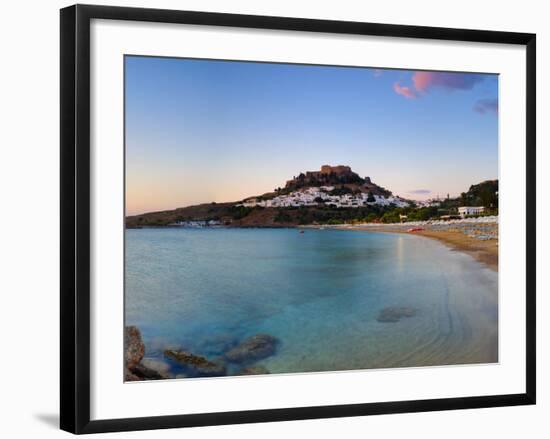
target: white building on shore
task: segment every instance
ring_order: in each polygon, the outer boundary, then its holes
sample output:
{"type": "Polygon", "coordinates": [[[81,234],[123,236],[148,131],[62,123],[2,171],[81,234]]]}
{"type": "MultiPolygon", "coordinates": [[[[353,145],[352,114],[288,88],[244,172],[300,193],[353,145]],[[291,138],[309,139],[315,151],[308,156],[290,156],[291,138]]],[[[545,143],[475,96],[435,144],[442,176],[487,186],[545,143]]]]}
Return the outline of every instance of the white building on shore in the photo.
{"type": "Polygon", "coordinates": [[[463,206],[458,208],[458,212],[463,218],[470,215],[478,215],[484,212],[485,208],[481,206],[463,206]]]}

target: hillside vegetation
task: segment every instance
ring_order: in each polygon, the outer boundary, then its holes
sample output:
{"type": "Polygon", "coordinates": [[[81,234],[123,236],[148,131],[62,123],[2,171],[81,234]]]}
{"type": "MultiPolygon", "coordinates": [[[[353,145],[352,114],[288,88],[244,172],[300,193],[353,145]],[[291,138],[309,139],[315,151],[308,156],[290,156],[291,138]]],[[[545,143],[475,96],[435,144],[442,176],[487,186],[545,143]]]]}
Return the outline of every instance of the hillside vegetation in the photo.
{"type": "Polygon", "coordinates": [[[284,227],[314,224],[334,224],[354,222],[370,222],[393,223],[401,221],[420,221],[456,215],[459,206],[482,206],[486,208],[485,214],[498,214],[498,180],[489,180],[472,186],[459,197],[440,200],[429,205],[418,206],[413,201],[394,203],[395,198],[390,191],[375,184],[368,177],[362,178],[347,166],[332,166],[324,165],[321,170],[302,173],[287,182],[284,188],[277,188],[272,192],[241,201],[221,203],[208,203],[174,209],[131,216],[126,217],[126,227],[131,228],[177,225],[175,224],[188,221],[213,221],[222,226],[243,227],[284,227]],[[345,197],[351,194],[369,194],[364,196],[365,203],[351,207],[331,205],[324,200],[317,199],[306,205],[265,207],[265,200],[275,200],[288,194],[301,193],[309,188],[331,186],[330,194],[345,197]],[[251,203],[246,203],[251,199],[255,200],[251,203]]]}

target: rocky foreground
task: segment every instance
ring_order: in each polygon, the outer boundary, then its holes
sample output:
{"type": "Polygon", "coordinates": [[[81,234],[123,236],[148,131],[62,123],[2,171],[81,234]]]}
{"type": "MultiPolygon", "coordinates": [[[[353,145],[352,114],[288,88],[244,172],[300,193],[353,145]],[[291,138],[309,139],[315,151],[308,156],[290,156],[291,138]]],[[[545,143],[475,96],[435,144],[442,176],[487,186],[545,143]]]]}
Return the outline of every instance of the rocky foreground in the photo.
{"type": "Polygon", "coordinates": [[[125,368],[124,381],[137,381],[155,379],[167,378],[157,371],[146,366],[142,362],[145,352],[145,347],[141,337],[141,334],[138,328],[134,326],[125,327],[124,339],[125,353],[125,368]]]}
{"type": "Polygon", "coordinates": [[[125,331],[125,381],[136,381],[196,377],[213,377],[231,375],[247,375],[270,374],[269,370],[256,362],[275,354],[280,340],[268,334],[257,334],[238,343],[222,355],[212,359],[188,351],[184,349],[164,349],[162,359],[145,358],[145,347],[139,329],[134,326],[126,326],[125,331]],[[235,372],[229,374],[230,366],[235,372]],[[177,369],[178,373],[172,372],[177,369]]]}
{"type": "MultiPolygon", "coordinates": [[[[211,359],[184,349],[163,349],[161,358],[151,358],[145,357],[145,346],[142,340],[140,330],[134,326],[126,326],[124,335],[125,351],[125,368],[124,381],[160,380],[164,379],[233,376],[270,374],[269,370],[258,362],[276,354],[280,342],[277,338],[267,334],[257,334],[231,345],[227,343],[225,352],[211,359]]],[[[401,320],[416,317],[418,309],[407,306],[390,306],[380,310],[376,319],[381,324],[396,324],[401,320]]]]}

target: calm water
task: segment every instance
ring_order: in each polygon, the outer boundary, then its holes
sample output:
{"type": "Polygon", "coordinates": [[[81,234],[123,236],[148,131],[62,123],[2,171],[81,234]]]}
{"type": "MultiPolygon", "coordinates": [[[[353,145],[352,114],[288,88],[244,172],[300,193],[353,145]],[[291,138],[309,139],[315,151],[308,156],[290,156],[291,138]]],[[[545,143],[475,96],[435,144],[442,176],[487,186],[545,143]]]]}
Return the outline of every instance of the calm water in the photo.
{"type": "Polygon", "coordinates": [[[257,333],[271,334],[281,341],[276,354],[257,363],[275,373],[494,362],[498,361],[498,337],[497,274],[464,254],[450,250],[436,241],[417,236],[385,233],[327,230],[307,230],[303,235],[294,229],[195,229],[169,228],[126,230],[126,285],[125,308],[127,325],[136,325],[142,330],[147,357],[161,359],[163,348],[182,348],[215,359],[232,345],[257,333]],[[383,307],[415,307],[417,314],[394,323],[378,323],[377,318],[383,307]]]}

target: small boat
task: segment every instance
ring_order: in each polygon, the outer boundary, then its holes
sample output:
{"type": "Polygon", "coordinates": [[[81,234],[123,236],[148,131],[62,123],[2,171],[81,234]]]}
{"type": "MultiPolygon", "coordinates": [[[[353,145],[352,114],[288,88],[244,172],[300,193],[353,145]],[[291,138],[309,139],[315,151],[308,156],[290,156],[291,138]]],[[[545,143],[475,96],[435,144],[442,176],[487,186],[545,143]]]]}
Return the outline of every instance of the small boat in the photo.
{"type": "Polygon", "coordinates": [[[303,234],[306,232],[304,230],[299,230],[301,231],[298,233],[303,234]]]}

